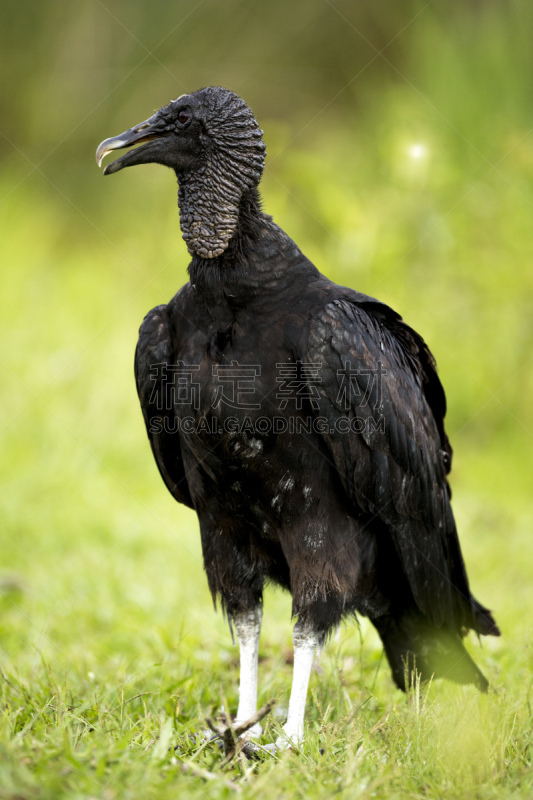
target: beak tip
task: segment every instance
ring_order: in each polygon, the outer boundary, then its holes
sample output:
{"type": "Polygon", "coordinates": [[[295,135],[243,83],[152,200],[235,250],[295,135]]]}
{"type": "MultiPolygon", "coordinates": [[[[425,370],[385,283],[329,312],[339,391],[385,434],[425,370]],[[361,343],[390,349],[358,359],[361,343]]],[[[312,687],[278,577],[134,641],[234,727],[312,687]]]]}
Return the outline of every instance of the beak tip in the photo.
{"type": "Polygon", "coordinates": [[[109,149],[102,147],[103,142],[97,149],[96,152],[95,157],[97,165],[100,168],[102,165],[103,160],[109,151],[109,149]]]}
{"type": "Polygon", "coordinates": [[[101,142],[96,151],[95,157],[98,167],[101,167],[103,159],[111,152],[114,150],[129,146],[130,142],[122,136],[111,137],[101,142]]]}
{"type": "Polygon", "coordinates": [[[103,171],[103,175],[108,175],[113,174],[121,170],[124,165],[122,159],[118,159],[106,165],[103,171]]]}

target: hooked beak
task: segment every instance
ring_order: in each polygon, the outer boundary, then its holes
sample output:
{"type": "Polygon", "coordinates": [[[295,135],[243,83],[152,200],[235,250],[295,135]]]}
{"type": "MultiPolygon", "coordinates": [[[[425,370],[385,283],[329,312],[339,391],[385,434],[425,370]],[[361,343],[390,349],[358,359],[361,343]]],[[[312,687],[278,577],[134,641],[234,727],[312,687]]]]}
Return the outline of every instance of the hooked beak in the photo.
{"type": "Polygon", "coordinates": [[[166,133],[156,115],[117,136],[108,138],[101,142],[96,151],[96,161],[99,167],[106,155],[115,150],[121,149],[135,145],[145,145],[134,148],[106,166],[103,175],[113,174],[128,166],[143,163],[153,162],[156,158],[156,151],[160,148],[149,143],[165,138],[166,133]]]}

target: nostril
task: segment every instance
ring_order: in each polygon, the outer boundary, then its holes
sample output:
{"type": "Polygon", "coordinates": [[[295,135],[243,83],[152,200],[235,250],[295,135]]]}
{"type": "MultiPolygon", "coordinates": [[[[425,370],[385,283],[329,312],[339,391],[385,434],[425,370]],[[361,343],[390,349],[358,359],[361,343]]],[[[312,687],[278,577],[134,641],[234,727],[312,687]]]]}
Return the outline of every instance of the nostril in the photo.
{"type": "Polygon", "coordinates": [[[149,123],[146,122],[138,126],[134,129],[134,132],[139,132],[149,127],[149,123]]]}

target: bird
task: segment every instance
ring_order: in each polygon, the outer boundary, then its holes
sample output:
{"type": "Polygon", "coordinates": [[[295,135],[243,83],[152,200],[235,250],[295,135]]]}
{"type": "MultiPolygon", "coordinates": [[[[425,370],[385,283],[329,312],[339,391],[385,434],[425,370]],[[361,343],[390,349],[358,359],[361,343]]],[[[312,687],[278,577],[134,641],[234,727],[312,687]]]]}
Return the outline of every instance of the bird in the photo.
{"type": "MultiPolygon", "coordinates": [[[[257,710],[259,642],[265,585],[276,584],[292,594],[294,664],[287,718],[274,748],[302,745],[308,684],[315,654],[344,620],[367,616],[380,636],[396,687],[406,691],[415,674],[426,680],[440,676],[487,691],[488,682],[463,645],[465,634],[501,635],[493,616],[471,593],[452,510],[449,480],[453,452],[444,428],[446,400],[433,357],[424,340],[388,304],[327,279],[264,210],[258,188],[267,155],[262,132],[250,108],[235,92],[212,85],[173,100],[145,121],[99,144],[96,155],[99,167],[107,154],[125,148],[126,152],[105,167],[106,176],[136,165],[154,163],[171,168],[177,177],[180,227],[190,255],[189,280],[168,303],[152,309],[141,324],[135,358],[136,384],[151,449],[162,478],[173,498],[197,512],[208,587],[237,635],[240,651],[239,698],[235,724],[246,722],[257,710]]],[[[254,725],[249,735],[261,736],[261,725],[254,725]]]]}

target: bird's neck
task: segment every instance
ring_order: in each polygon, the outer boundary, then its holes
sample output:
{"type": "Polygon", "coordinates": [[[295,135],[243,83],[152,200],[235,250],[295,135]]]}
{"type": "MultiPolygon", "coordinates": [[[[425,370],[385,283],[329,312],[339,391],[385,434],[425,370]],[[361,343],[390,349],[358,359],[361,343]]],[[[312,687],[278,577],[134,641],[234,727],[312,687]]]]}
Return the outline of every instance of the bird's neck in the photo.
{"type": "Polygon", "coordinates": [[[309,264],[293,241],[261,210],[261,201],[257,188],[244,193],[239,205],[239,217],[236,231],[224,252],[215,258],[203,258],[195,253],[189,267],[190,280],[200,295],[213,300],[219,293],[228,298],[245,298],[249,300],[269,288],[281,288],[290,277],[291,268],[304,263],[309,264]]]}

